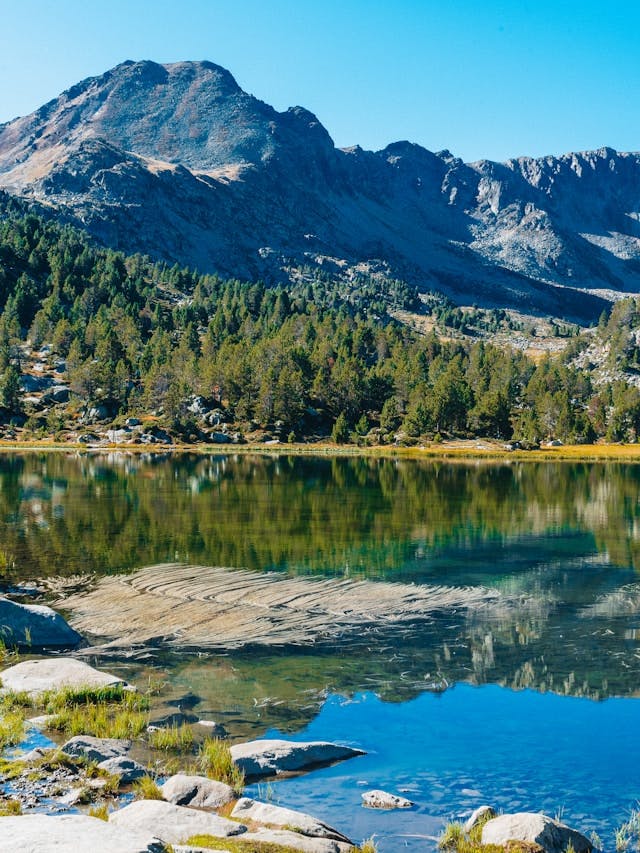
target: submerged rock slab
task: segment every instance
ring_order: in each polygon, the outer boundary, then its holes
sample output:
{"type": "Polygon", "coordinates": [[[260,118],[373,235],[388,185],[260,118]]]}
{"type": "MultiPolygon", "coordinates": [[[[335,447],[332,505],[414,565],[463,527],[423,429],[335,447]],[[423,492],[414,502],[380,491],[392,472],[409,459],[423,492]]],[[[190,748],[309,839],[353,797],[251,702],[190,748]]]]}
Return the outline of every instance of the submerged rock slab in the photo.
{"type": "Polygon", "coordinates": [[[332,763],[365,754],[362,750],[323,741],[299,742],[271,739],[263,739],[234,745],[230,749],[233,760],[248,777],[257,777],[281,774],[287,772],[294,772],[332,763]]]}
{"type": "Polygon", "coordinates": [[[482,832],[482,844],[506,845],[511,840],[533,843],[540,845],[546,853],[564,853],[571,844],[576,853],[591,853],[593,846],[589,840],[579,832],[545,815],[538,813],[517,813],[501,815],[490,820],[484,825],[482,832]]]}
{"type": "Polygon", "coordinates": [[[183,774],[179,773],[169,777],[161,787],[161,791],[165,800],[176,805],[217,809],[230,802],[234,799],[234,793],[232,788],[224,783],[200,776],[183,774]]]}
{"type": "Polygon", "coordinates": [[[179,843],[196,834],[206,834],[221,838],[238,835],[246,832],[246,827],[241,824],[210,813],[157,800],[139,800],[117,811],[110,813],[108,824],[139,831],[152,832],[167,843],[179,843]]]}
{"type": "Polygon", "coordinates": [[[96,669],[81,661],[73,658],[57,657],[23,661],[0,672],[2,690],[25,691],[33,695],[48,690],[66,687],[91,687],[96,688],[120,684],[127,685],[124,680],[109,673],[96,669]]]}
{"type": "Polygon", "coordinates": [[[62,616],[49,607],[43,605],[21,604],[0,596],[0,638],[8,647],[29,648],[47,648],[70,649],[77,647],[83,640],[80,634],[71,628],[62,616]]]}
{"type": "Polygon", "coordinates": [[[84,634],[110,639],[103,648],[119,648],[161,642],[173,647],[192,648],[237,648],[250,644],[273,646],[311,643],[318,639],[358,632],[370,625],[383,626],[431,619],[435,612],[444,608],[476,608],[503,601],[499,592],[478,587],[460,588],[338,579],[289,578],[276,573],[265,573],[210,567],[163,564],[140,569],[132,574],[101,578],[94,589],[69,596],[64,601],[65,609],[72,614],[70,621],[74,628],[84,634]]]}
{"type": "Polygon", "coordinates": [[[232,812],[232,817],[244,821],[250,821],[279,828],[296,827],[296,833],[311,837],[331,839],[348,844],[352,843],[350,839],[329,825],[306,813],[242,797],[236,804],[232,812]]]}
{"type": "Polygon", "coordinates": [[[134,827],[120,828],[95,818],[78,815],[51,816],[40,814],[1,818],[1,849],[11,853],[60,853],[64,851],[88,850],[92,853],[164,853],[165,845],[155,834],[134,827]]]}

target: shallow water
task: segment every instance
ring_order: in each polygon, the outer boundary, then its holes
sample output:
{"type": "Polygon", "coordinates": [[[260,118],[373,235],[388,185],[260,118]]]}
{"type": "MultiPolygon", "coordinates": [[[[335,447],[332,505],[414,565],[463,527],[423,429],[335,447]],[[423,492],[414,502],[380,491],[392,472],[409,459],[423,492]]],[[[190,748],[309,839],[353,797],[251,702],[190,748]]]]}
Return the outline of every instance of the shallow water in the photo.
{"type": "Polygon", "coordinates": [[[176,655],[157,650],[143,661],[95,661],[141,683],[151,674],[166,677],[165,705],[158,714],[179,710],[222,721],[235,739],[283,732],[287,737],[336,739],[359,743],[370,754],[304,778],[273,783],[273,793],[288,805],[319,812],[359,839],[379,832],[382,851],[423,847],[424,841],[406,836],[436,834],[444,821],[487,800],[504,809],[545,809],[584,830],[597,829],[606,841],[640,796],[640,702],[640,466],[615,463],[453,463],[387,459],[274,457],[85,455],[54,453],[0,455],[0,583],[7,587],[50,575],[117,572],[165,561],[432,584],[489,586],[506,594],[514,605],[470,612],[444,612],[426,624],[376,627],[353,639],[274,652],[251,648],[230,655],[176,655]],[[418,806],[409,813],[378,814],[359,807],[363,783],[396,791],[405,787],[418,806]]]}

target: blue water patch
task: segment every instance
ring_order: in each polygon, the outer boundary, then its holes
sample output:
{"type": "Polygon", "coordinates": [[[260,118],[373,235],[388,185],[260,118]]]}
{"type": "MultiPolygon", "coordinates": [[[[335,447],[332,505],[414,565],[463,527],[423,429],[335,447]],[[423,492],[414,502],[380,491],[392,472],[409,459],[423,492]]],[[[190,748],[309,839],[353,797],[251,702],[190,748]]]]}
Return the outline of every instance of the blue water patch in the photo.
{"type": "MultiPolygon", "coordinates": [[[[545,811],[588,834],[597,830],[608,849],[613,849],[613,832],[640,800],[640,702],[636,699],[610,699],[601,702],[532,691],[514,691],[494,685],[479,687],[459,685],[441,694],[424,694],[412,701],[399,704],[385,703],[369,692],[347,700],[335,694],[329,697],[316,720],[294,736],[294,740],[334,740],[363,748],[369,754],[301,777],[249,787],[248,796],[270,796],[292,808],[308,811],[329,821],[358,841],[375,834],[381,851],[416,849],[435,848],[434,838],[447,820],[466,817],[477,805],[488,803],[503,811],[545,811]],[[378,813],[361,807],[361,794],[372,787],[406,795],[417,804],[413,810],[378,813]]],[[[265,737],[282,737],[280,731],[270,730],[265,737]]]]}

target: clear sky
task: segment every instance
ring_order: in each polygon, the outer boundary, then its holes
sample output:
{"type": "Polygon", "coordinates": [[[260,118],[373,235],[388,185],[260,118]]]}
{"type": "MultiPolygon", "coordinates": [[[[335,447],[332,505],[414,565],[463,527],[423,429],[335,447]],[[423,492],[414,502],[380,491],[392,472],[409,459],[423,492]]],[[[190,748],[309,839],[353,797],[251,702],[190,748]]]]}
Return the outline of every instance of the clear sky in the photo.
{"type": "Polygon", "coordinates": [[[547,0],[265,0],[0,0],[0,122],[28,113],[85,77],[97,75],[125,59],[150,59],[161,62],[206,58],[229,69],[243,88],[281,110],[300,103],[316,114],[339,147],[357,144],[376,150],[395,140],[408,139],[435,151],[446,148],[467,160],[561,153],[609,145],[620,150],[640,150],[640,1],[547,0]]]}

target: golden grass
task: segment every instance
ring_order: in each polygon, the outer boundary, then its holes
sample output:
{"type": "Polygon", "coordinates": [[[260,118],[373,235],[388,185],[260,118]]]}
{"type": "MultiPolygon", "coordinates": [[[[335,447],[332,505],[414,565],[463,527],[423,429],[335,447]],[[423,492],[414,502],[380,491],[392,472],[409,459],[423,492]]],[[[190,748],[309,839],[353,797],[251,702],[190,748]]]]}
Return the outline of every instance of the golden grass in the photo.
{"type": "Polygon", "coordinates": [[[234,762],[228,745],[219,738],[207,737],[203,742],[200,748],[198,759],[199,769],[212,779],[223,782],[231,786],[235,793],[241,794],[245,785],[245,774],[234,762]]]}
{"type": "Polygon", "coordinates": [[[134,782],[134,789],[137,799],[156,800],[162,800],[164,799],[161,791],[155,780],[151,776],[146,775],[134,782]]]}
{"type": "Polygon", "coordinates": [[[148,734],[148,743],[152,748],[165,751],[186,751],[192,748],[194,737],[192,729],[188,724],[178,725],[173,723],[173,725],[152,730],[148,734]]]}

